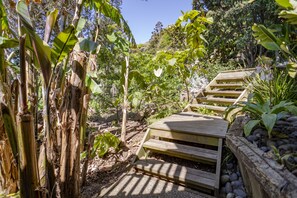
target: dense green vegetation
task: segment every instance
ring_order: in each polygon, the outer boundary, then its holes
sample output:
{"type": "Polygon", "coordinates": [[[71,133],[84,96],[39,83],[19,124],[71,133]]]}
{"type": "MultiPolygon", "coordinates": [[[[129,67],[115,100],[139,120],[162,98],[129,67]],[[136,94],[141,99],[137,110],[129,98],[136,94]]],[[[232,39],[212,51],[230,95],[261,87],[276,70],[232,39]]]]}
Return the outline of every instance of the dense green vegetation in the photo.
{"type": "Polygon", "coordinates": [[[58,192],[61,197],[79,197],[80,190],[80,166],[80,161],[82,157],[105,156],[110,146],[116,149],[121,145],[118,137],[108,133],[93,137],[94,147],[86,151],[86,141],[93,133],[86,131],[88,115],[98,116],[104,113],[118,114],[117,122],[122,124],[121,142],[125,145],[125,126],[127,111],[139,114],[148,122],[181,111],[192,98],[192,94],[200,89],[220,71],[234,69],[257,67],[258,77],[252,82],[251,95],[248,102],[237,105],[253,119],[245,126],[245,132],[248,136],[254,127],[259,124],[265,127],[270,138],[274,124],[286,112],[297,114],[295,103],[297,98],[296,89],[296,34],[297,4],[296,0],[215,1],[193,0],[193,10],[186,11],[170,26],[164,28],[161,22],[157,23],[148,42],[136,45],[131,30],[121,14],[121,0],[111,0],[50,1],[46,3],[36,0],[17,1],[0,0],[0,163],[0,179],[0,195],[20,192],[20,197],[56,197],[58,192]],[[123,118],[119,117],[122,110],[123,118]],[[182,100],[181,93],[185,96],[182,100]]]}

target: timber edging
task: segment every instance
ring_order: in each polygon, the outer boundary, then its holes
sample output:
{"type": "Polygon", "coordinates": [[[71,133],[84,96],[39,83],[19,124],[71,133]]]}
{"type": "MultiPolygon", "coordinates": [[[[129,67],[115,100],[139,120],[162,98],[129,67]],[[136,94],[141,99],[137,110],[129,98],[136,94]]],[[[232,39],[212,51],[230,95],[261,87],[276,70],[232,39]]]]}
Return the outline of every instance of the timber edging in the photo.
{"type": "Polygon", "coordinates": [[[290,172],[281,165],[276,162],[276,161],[265,156],[266,154],[256,146],[246,140],[242,135],[243,125],[243,121],[235,123],[239,126],[231,126],[229,131],[226,136],[226,144],[234,154],[238,160],[239,167],[243,176],[243,180],[248,193],[249,197],[264,198],[268,197],[271,198],[297,198],[297,178],[290,172]]]}

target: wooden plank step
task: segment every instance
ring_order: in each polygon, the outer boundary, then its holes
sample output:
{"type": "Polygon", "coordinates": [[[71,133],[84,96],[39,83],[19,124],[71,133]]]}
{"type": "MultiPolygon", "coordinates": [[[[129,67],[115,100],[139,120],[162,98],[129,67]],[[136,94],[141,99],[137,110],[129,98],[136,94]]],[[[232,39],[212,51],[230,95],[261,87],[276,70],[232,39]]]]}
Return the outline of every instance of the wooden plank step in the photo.
{"type": "Polygon", "coordinates": [[[189,105],[189,108],[204,108],[215,111],[216,112],[223,113],[227,108],[228,107],[216,106],[211,105],[197,104],[193,104],[189,105]]]}
{"type": "Polygon", "coordinates": [[[215,137],[210,137],[203,134],[199,135],[195,134],[184,133],[171,131],[166,130],[154,129],[150,129],[150,135],[152,136],[169,139],[176,140],[178,140],[188,142],[201,144],[213,146],[218,146],[219,139],[215,137]]]}
{"type": "Polygon", "coordinates": [[[226,77],[228,78],[223,77],[219,77],[215,79],[217,82],[240,82],[244,81],[245,77],[241,76],[233,76],[231,77],[226,77]]]}
{"type": "Polygon", "coordinates": [[[170,142],[159,140],[154,139],[150,139],[143,144],[143,147],[154,151],[173,156],[194,161],[201,161],[211,162],[215,163],[217,160],[217,155],[218,155],[217,151],[213,150],[196,147],[181,144],[170,142]]]}
{"type": "Polygon", "coordinates": [[[210,84],[210,87],[214,88],[229,89],[244,89],[242,84],[238,83],[239,84],[235,83],[229,83],[223,84],[213,83],[215,84],[210,84]]]}
{"type": "Polygon", "coordinates": [[[163,162],[158,160],[152,159],[141,159],[135,162],[135,168],[144,172],[162,177],[171,180],[188,185],[207,188],[207,189],[214,190],[215,188],[215,183],[216,175],[213,173],[203,171],[175,164],[163,162]]]}
{"type": "Polygon", "coordinates": [[[213,90],[209,91],[205,91],[204,93],[208,95],[221,96],[226,96],[237,97],[241,95],[242,91],[220,91],[213,90]]]}
{"type": "Polygon", "coordinates": [[[168,117],[162,119],[148,126],[150,129],[154,129],[174,132],[178,132],[186,134],[191,134],[195,135],[211,137],[224,138],[228,127],[228,122],[217,116],[211,116],[203,115],[192,112],[183,112],[178,114],[174,114],[168,117]]]}
{"type": "Polygon", "coordinates": [[[207,97],[201,97],[197,98],[198,101],[205,102],[214,103],[221,104],[225,104],[229,105],[235,103],[236,101],[236,99],[225,98],[221,98],[207,97]]]}

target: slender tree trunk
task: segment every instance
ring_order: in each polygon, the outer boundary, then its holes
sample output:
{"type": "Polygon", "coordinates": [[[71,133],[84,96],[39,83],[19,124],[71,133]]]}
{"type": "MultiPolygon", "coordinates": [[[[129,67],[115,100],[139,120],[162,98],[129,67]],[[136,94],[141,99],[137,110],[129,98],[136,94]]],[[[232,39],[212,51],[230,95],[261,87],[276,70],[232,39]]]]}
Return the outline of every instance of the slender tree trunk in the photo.
{"type": "Polygon", "coordinates": [[[129,71],[129,57],[127,56],[125,57],[126,65],[125,80],[123,88],[124,90],[124,95],[123,106],[122,113],[123,111],[122,125],[121,136],[121,140],[125,145],[126,143],[126,126],[127,118],[128,100],[128,89],[129,71]]]}
{"type": "Polygon", "coordinates": [[[89,87],[86,87],[85,89],[85,93],[83,97],[83,103],[81,116],[80,127],[80,152],[83,152],[85,143],[86,133],[87,121],[88,109],[90,98],[91,91],[90,91],[89,87]]]}

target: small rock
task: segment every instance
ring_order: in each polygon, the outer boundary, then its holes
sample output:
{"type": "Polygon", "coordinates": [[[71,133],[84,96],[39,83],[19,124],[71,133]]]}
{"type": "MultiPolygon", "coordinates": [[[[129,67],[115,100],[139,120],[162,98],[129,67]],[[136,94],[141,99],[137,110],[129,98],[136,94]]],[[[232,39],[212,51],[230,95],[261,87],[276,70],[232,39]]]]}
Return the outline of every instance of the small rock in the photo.
{"type": "Polygon", "coordinates": [[[227,198],[235,198],[235,194],[233,193],[228,193],[226,197],[227,198]]]}
{"type": "Polygon", "coordinates": [[[293,156],[289,156],[287,159],[288,162],[292,164],[295,164],[295,161],[293,156]]]}
{"type": "Polygon", "coordinates": [[[294,138],[296,138],[297,136],[297,131],[292,132],[289,136],[289,137],[294,138]]]}
{"type": "Polygon", "coordinates": [[[294,160],[296,164],[297,162],[297,157],[294,157],[294,160]]]}
{"type": "Polygon", "coordinates": [[[268,152],[270,149],[268,147],[264,146],[263,145],[260,149],[264,152],[268,152]]]}
{"type": "Polygon", "coordinates": [[[287,126],[292,124],[288,121],[286,121],[278,120],[276,123],[276,125],[280,125],[287,126]]]}
{"type": "Polygon", "coordinates": [[[231,182],[231,186],[234,188],[232,189],[237,188],[238,188],[244,184],[242,182],[238,180],[239,181],[233,181],[231,182]]]}
{"type": "Polygon", "coordinates": [[[222,172],[222,174],[228,174],[228,171],[225,169],[223,169],[222,172]]]}
{"type": "Polygon", "coordinates": [[[236,196],[245,197],[247,196],[245,192],[243,190],[239,189],[235,189],[234,192],[234,193],[236,196]]]}
{"type": "Polygon", "coordinates": [[[226,192],[226,188],[224,187],[223,186],[220,190],[221,194],[225,194],[226,192]]]}
{"type": "Polygon", "coordinates": [[[276,145],[276,146],[280,146],[284,144],[285,143],[281,140],[277,140],[276,145]]]}
{"type": "Polygon", "coordinates": [[[251,135],[246,138],[249,142],[251,142],[252,143],[258,139],[259,138],[254,135],[251,135]]]}
{"type": "Polygon", "coordinates": [[[286,120],[289,122],[297,122],[297,116],[293,116],[291,117],[290,117],[286,120]]]}
{"type": "Polygon", "coordinates": [[[233,163],[228,163],[227,165],[226,163],[226,168],[229,170],[233,168],[233,163]]]}
{"type": "Polygon", "coordinates": [[[292,175],[293,173],[297,178],[297,169],[296,169],[292,171],[292,175]]]}
{"type": "Polygon", "coordinates": [[[243,181],[242,177],[239,177],[238,180],[242,182],[243,182],[243,181]]]}
{"type": "Polygon", "coordinates": [[[221,178],[221,184],[224,185],[229,181],[230,181],[230,176],[228,175],[222,175],[221,178]]]}
{"type": "Polygon", "coordinates": [[[232,187],[230,182],[227,182],[225,186],[225,191],[227,194],[232,192],[232,187]]]}
{"type": "Polygon", "coordinates": [[[243,198],[241,196],[237,196],[234,198],[243,198]]]}
{"type": "Polygon", "coordinates": [[[238,175],[236,173],[232,173],[230,176],[230,180],[233,181],[239,180],[238,179],[238,175]]]}
{"type": "Polygon", "coordinates": [[[239,178],[241,175],[239,171],[238,170],[236,173],[238,176],[239,178]]]}
{"type": "Polygon", "coordinates": [[[265,136],[267,133],[267,131],[261,128],[258,128],[254,130],[253,135],[257,135],[258,134],[262,136],[265,136]]]}
{"type": "Polygon", "coordinates": [[[284,144],[289,144],[289,140],[288,139],[284,139],[282,140],[284,144]]]}
{"type": "Polygon", "coordinates": [[[279,146],[279,148],[277,149],[282,150],[288,151],[293,150],[297,150],[297,145],[293,144],[286,144],[279,146]]]}

